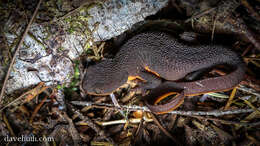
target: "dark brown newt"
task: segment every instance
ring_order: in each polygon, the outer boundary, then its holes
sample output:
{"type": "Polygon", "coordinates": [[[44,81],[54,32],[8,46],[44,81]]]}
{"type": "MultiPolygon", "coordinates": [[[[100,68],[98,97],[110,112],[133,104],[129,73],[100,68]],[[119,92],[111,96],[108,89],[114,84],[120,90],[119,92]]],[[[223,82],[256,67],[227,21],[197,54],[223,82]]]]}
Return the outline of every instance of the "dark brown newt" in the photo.
{"type": "Polygon", "coordinates": [[[211,92],[227,90],[233,88],[242,80],[245,73],[245,65],[238,55],[226,47],[219,45],[195,45],[188,44],[164,32],[145,32],[137,35],[127,41],[120,49],[113,59],[108,59],[101,62],[88,68],[84,77],[82,87],[87,94],[96,95],[108,95],[124,84],[129,80],[138,79],[142,80],[142,89],[154,89],[145,98],[146,102],[145,102],[152,112],[159,113],[165,113],[178,107],[183,101],[185,96],[189,96],[211,92]],[[196,71],[211,68],[218,65],[226,65],[233,68],[233,72],[224,76],[208,78],[196,81],[184,82],[176,82],[187,75],[196,71]],[[152,105],[157,102],[174,92],[180,93],[177,97],[172,99],[167,103],[163,105],[152,105]],[[167,80],[164,82],[161,80],[167,80]]]}

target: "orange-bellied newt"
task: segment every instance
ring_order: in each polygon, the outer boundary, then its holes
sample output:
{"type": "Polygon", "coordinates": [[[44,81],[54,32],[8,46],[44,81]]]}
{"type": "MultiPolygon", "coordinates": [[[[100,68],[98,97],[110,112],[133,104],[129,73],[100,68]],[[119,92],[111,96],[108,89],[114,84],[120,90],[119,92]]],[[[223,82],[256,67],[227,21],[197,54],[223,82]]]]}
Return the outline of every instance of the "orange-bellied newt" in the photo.
{"type": "Polygon", "coordinates": [[[159,113],[164,113],[176,108],[184,101],[184,97],[210,92],[221,91],[233,88],[235,86],[242,80],[245,73],[245,65],[241,59],[237,54],[226,47],[219,45],[211,44],[207,45],[186,43],[164,32],[146,32],[137,35],[127,41],[120,49],[113,59],[108,59],[101,62],[88,68],[84,77],[82,86],[86,93],[94,95],[108,95],[124,84],[129,80],[138,79],[142,80],[142,89],[152,89],[150,93],[145,97],[145,102],[152,112],[159,113]],[[199,70],[208,69],[218,65],[225,65],[229,66],[233,69],[232,72],[224,76],[207,78],[195,81],[183,82],[177,82],[189,74],[199,70]],[[176,98],[171,99],[168,103],[161,105],[153,105],[171,94],[176,92],[179,94],[176,98]]]}

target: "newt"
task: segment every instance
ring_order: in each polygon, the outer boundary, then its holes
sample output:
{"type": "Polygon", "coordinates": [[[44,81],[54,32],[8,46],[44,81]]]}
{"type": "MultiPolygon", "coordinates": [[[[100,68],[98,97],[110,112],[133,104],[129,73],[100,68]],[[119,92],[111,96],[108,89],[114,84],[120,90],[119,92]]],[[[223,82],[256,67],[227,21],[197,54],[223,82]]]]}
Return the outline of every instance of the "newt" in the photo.
{"type": "Polygon", "coordinates": [[[165,113],[174,109],[183,103],[185,96],[192,96],[206,93],[226,90],[231,89],[240,83],[243,79],[245,72],[245,65],[240,56],[228,48],[221,45],[209,44],[190,44],[164,32],[144,32],[133,37],[126,42],[120,49],[113,59],[107,59],[96,64],[88,67],[83,79],[82,84],[83,89],[87,94],[94,95],[109,95],[128,81],[130,80],[139,79],[141,82],[140,87],[145,91],[149,89],[152,89],[148,95],[144,97],[146,104],[151,111],[155,113],[165,113]],[[232,72],[223,76],[206,78],[194,81],[179,81],[189,74],[195,73],[198,71],[212,68],[218,65],[226,65],[232,69],[232,72]],[[179,93],[176,97],[171,99],[168,103],[160,105],[154,105],[166,97],[174,93],[179,93]]]}

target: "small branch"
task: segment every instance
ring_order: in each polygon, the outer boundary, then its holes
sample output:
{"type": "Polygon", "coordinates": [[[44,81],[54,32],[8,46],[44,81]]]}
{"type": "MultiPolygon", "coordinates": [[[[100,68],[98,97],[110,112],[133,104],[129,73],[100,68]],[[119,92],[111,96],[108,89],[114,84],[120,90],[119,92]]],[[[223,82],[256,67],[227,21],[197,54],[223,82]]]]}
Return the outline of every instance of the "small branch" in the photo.
{"type": "MultiPolygon", "coordinates": [[[[235,114],[250,113],[254,111],[253,109],[238,109],[234,110],[222,110],[204,111],[183,111],[177,110],[169,112],[169,114],[173,114],[189,116],[213,116],[217,117],[219,116],[235,114]]],[[[105,108],[113,110],[117,110],[134,111],[140,110],[144,111],[151,112],[146,106],[142,106],[130,105],[132,106],[126,105],[121,105],[121,107],[120,108],[116,107],[112,104],[100,103],[96,103],[80,101],[72,101],[71,103],[75,105],[82,106],[91,106],[97,108],[105,108]]],[[[259,109],[260,111],[260,108],[258,108],[259,109]]]]}
{"type": "Polygon", "coordinates": [[[180,145],[180,144],[176,139],[176,138],[171,135],[161,124],[153,113],[151,113],[151,116],[155,123],[164,134],[168,137],[174,142],[178,145],[180,145]]]}
{"type": "Polygon", "coordinates": [[[259,99],[260,99],[260,94],[258,92],[251,88],[246,88],[246,87],[242,85],[238,85],[240,86],[236,89],[243,91],[254,95],[259,99]]]}
{"type": "Polygon", "coordinates": [[[208,9],[202,12],[201,12],[198,14],[194,16],[193,16],[190,18],[186,20],[185,19],[185,23],[187,23],[191,21],[193,19],[201,17],[209,13],[213,12],[216,8],[217,7],[213,7],[213,8],[208,9]]]}
{"type": "Polygon", "coordinates": [[[88,117],[83,115],[80,111],[76,110],[71,104],[67,104],[68,108],[72,111],[79,116],[79,118],[85,121],[89,127],[90,127],[98,134],[102,137],[106,139],[107,141],[112,143],[115,144],[115,143],[112,138],[108,137],[105,132],[105,131],[101,129],[98,125],[89,118],[88,117]]]}
{"type": "MultiPolygon", "coordinates": [[[[110,97],[112,101],[116,108],[117,107],[119,109],[120,109],[120,106],[113,92],[112,94],[111,92],[110,97]]],[[[122,112],[124,111],[119,110],[119,111],[121,115],[127,119],[127,116],[122,112]]]]}
{"type": "Polygon", "coordinates": [[[59,112],[59,113],[62,117],[66,119],[69,124],[69,126],[68,131],[70,132],[72,139],[74,143],[74,145],[77,145],[81,138],[80,139],[80,135],[75,126],[72,119],[67,115],[68,114],[64,112],[63,114],[63,112],[59,112]]]}
{"type": "MultiPolygon", "coordinates": [[[[137,124],[135,123],[139,123],[143,120],[140,118],[132,118],[128,119],[129,120],[125,119],[110,121],[96,121],[97,124],[101,126],[106,126],[120,124],[124,124],[128,122],[130,123],[137,124]]],[[[153,119],[144,118],[144,121],[147,122],[153,122],[153,119]]],[[[77,124],[80,125],[80,124],[81,123],[77,124]]]]}
{"type": "Polygon", "coordinates": [[[200,120],[205,119],[203,120],[208,120],[220,122],[224,124],[231,125],[231,124],[236,125],[244,126],[248,126],[252,127],[260,125],[260,122],[251,123],[241,122],[234,121],[230,121],[219,119],[207,117],[197,116],[192,116],[190,117],[196,118],[200,120]]]}
{"type": "Polygon", "coordinates": [[[22,37],[17,46],[17,48],[15,52],[11,62],[9,66],[7,74],[6,74],[4,82],[1,90],[0,99],[0,104],[2,101],[3,95],[5,90],[8,79],[12,68],[15,61],[16,57],[18,54],[21,46],[24,40],[26,35],[27,35],[29,29],[33,21],[34,20],[39,8],[42,1],[43,0],[39,0],[39,1],[35,10],[32,17],[25,30],[22,37]]]}

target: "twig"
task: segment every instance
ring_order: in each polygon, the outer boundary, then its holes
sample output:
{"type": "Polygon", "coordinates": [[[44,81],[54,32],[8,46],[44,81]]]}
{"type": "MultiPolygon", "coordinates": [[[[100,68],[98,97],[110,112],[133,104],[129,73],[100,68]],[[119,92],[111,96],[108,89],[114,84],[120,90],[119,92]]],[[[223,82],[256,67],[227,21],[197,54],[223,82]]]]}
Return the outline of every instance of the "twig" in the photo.
{"type": "Polygon", "coordinates": [[[227,110],[230,106],[231,105],[236,93],[237,90],[236,86],[232,91],[229,99],[228,100],[228,101],[225,106],[224,109],[227,110]]]}
{"type": "Polygon", "coordinates": [[[257,139],[252,136],[248,135],[247,131],[246,133],[246,137],[254,143],[256,144],[254,145],[260,145],[260,143],[257,139]]]}
{"type": "Polygon", "coordinates": [[[221,93],[213,92],[211,93],[207,93],[203,95],[208,95],[222,99],[229,99],[229,96],[221,93]]]}
{"type": "MultiPolygon", "coordinates": [[[[203,111],[183,111],[177,110],[169,112],[169,114],[173,114],[189,116],[214,116],[216,117],[225,115],[238,114],[249,113],[255,111],[252,109],[238,109],[234,110],[221,110],[203,111]]],[[[98,103],[87,102],[81,101],[72,101],[71,103],[75,105],[84,106],[90,106],[98,108],[107,108],[113,110],[117,110],[119,109],[112,104],[98,103]]],[[[121,105],[120,111],[121,110],[135,111],[140,110],[150,112],[152,112],[145,106],[141,106],[131,105],[133,106],[125,105],[121,105]]],[[[260,108],[258,108],[259,109],[260,111],[260,108]]]]}
{"type": "Polygon", "coordinates": [[[13,65],[15,61],[15,59],[19,52],[21,46],[24,40],[26,35],[27,35],[29,29],[33,21],[34,20],[39,8],[42,1],[43,0],[39,0],[39,1],[35,10],[31,19],[30,20],[30,21],[25,30],[22,37],[17,46],[17,48],[15,52],[11,62],[9,66],[7,74],[6,74],[4,82],[1,90],[0,99],[0,104],[2,101],[3,95],[5,90],[8,79],[13,65]]]}
{"type": "Polygon", "coordinates": [[[74,113],[78,115],[80,119],[84,120],[88,125],[90,127],[97,133],[102,137],[103,137],[108,141],[114,144],[116,143],[111,138],[107,137],[105,131],[102,130],[99,126],[86,116],[85,116],[80,112],[74,108],[71,104],[67,104],[68,108],[74,112],[74,113]]]}
{"type": "Polygon", "coordinates": [[[213,25],[211,36],[211,41],[215,40],[214,39],[214,37],[216,26],[216,24],[218,19],[218,15],[216,13],[216,15],[213,25]]]}
{"type": "Polygon", "coordinates": [[[34,118],[42,106],[46,100],[47,100],[48,96],[45,96],[43,100],[42,100],[40,104],[37,105],[33,112],[29,121],[29,123],[32,123],[34,118]]]}
{"type": "Polygon", "coordinates": [[[252,103],[245,99],[239,98],[242,100],[250,107],[256,112],[259,114],[260,114],[260,110],[255,107],[252,103]]]}
{"type": "Polygon", "coordinates": [[[242,85],[238,85],[240,86],[236,89],[246,92],[247,92],[254,95],[259,99],[260,99],[260,94],[258,92],[251,88],[246,88],[246,87],[242,85]]]}
{"type": "Polygon", "coordinates": [[[230,121],[219,119],[207,117],[197,116],[190,116],[196,118],[200,120],[202,119],[214,121],[220,122],[224,124],[227,124],[232,125],[230,124],[236,125],[247,126],[251,126],[251,127],[260,125],[260,122],[251,123],[241,122],[234,121],[230,121]]]}
{"type": "MultiPolygon", "coordinates": [[[[141,118],[132,118],[128,119],[129,120],[125,119],[110,121],[97,121],[96,123],[102,126],[106,126],[120,124],[124,124],[128,122],[131,123],[135,124],[138,123],[142,122],[142,119],[141,118]]],[[[154,119],[144,118],[143,119],[145,122],[152,122],[153,120],[154,119]]],[[[79,122],[79,126],[81,123],[83,122],[79,122]]]]}
{"type": "Polygon", "coordinates": [[[60,112],[60,116],[61,115],[67,120],[69,124],[69,128],[68,128],[71,135],[72,139],[74,143],[74,145],[78,145],[78,143],[80,140],[80,135],[75,126],[72,119],[66,114],[68,113],[63,112],[65,113],[60,112]]]}
{"type": "Polygon", "coordinates": [[[155,123],[164,134],[168,137],[174,142],[178,145],[180,145],[180,144],[176,139],[176,138],[171,135],[161,124],[153,113],[151,113],[151,116],[155,123]]]}
{"type": "MultiPolygon", "coordinates": [[[[111,92],[110,97],[112,101],[116,108],[117,107],[119,109],[120,109],[120,106],[113,92],[112,94],[111,92]]],[[[127,116],[122,112],[124,111],[119,110],[119,111],[121,115],[127,119],[127,116]]]]}
{"type": "Polygon", "coordinates": [[[6,108],[12,105],[16,107],[13,109],[16,109],[20,107],[20,105],[24,105],[23,104],[28,102],[30,101],[38,95],[45,91],[45,90],[50,87],[46,86],[45,85],[43,82],[40,82],[36,87],[29,91],[28,91],[17,98],[6,105],[5,105],[1,107],[0,106],[0,111],[1,111],[6,108]]]}
{"type": "Polygon", "coordinates": [[[185,21],[185,23],[187,23],[196,18],[198,18],[207,14],[210,13],[216,9],[216,7],[214,7],[209,9],[208,9],[194,16],[193,16],[185,21]]]}
{"type": "Polygon", "coordinates": [[[3,120],[5,124],[7,127],[7,128],[9,131],[11,135],[12,136],[16,136],[13,130],[13,129],[10,124],[5,114],[3,112],[2,114],[3,120]]]}

